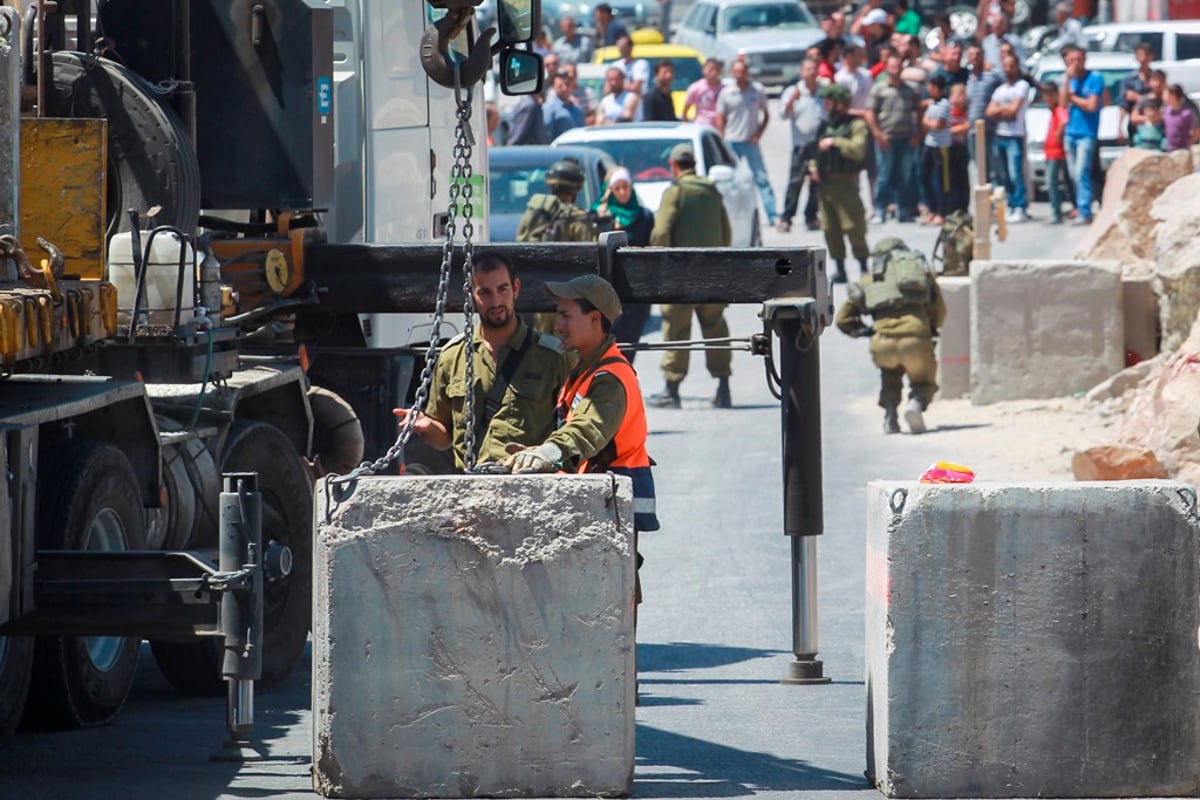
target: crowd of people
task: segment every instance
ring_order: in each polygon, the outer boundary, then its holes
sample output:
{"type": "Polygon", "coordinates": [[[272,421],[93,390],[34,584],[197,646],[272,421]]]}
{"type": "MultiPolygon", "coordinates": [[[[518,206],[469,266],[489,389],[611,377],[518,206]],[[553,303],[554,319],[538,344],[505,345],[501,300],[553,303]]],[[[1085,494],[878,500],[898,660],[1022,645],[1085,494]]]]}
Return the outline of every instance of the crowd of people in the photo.
{"type": "MultiPolygon", "coordinates": [[[[1165,74],[1150,67],[1157,55],[1148,43],[1137,47],[1138,68],[1111,93],[1100,73],[1088,70],[1082,28],[1066,2],[1055,7],[1058,36],[1050,45],[1062,53],[1067,73],[1062,82],[1039,85],[1026,70],[1023,43],[1012,31],[1013,0],[981,0],[975,36],[965,40],[953,34],[946,14],[934,19],[939,45],[928,49],[918,35],[922,20],[903,0],[869,0],[852,16],[837,10],[820,22],[826,37],[807,51],[794,83],[783,91],[778,114],[790,127],[789,180],[780,210],[759,142],[769,120],[765,94],[741,61],[727,66],[712,58],[704,64],[703,77],[688,88],[681,118],[713,126],[752,169],[768,222],[786,233],[802,209],[804,226],[816,230],[819,188],[813,176],[817,129],[826,111],[817,94],[822,86],[837,84],[849,90],[848,114],[865,122],[872,140],[863,160],[871,188],[871,222],[897,221],[939,225],[954,212],[967,210],[970,184],[974,182],[975,132],[981,120],[986,132],[987,178],[1007,191],[1008,223],[1026,223],[1031,192],[1025,181],[1030,134],[1044,140],[1046,191],[1052,203],[1048,223],[1090,222],[1096,197],[1100,109],[1109,103],[1121,108],[1120,141],[1136,147],[1167,151],[1189,147],[1200,137],[1199,113],[1181,86],[1168,84],[1165,74]],[[1039,93],[1050,110],[1047,130],[1031,131],[1026,124],[1031,98],[1039,93]],[[806,185],[809,197],[801,208],[799,201],[806,185]]],[[[560,20],[560,36],[544,46],[549,88],[545,96],[526,97],[514,111],[506,144],[541,144],[578,125],[678,119],[669,91],[675,72],[669,60],[659,61],[652,75],[647,61],[633,57],[630,34],[605,4],[596,7],[592,22],[600,45],[614,44],[621,56],[609,66],[601,98],[579,87],[576,64],[593,56],[596,44],[569,15],[560,20]]]]}

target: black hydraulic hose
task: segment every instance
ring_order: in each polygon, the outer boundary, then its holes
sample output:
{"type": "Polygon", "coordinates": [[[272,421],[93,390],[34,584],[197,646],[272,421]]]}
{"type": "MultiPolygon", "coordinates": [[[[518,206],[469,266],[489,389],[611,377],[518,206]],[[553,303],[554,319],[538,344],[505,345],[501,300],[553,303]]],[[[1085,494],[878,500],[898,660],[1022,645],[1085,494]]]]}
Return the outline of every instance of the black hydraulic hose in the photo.
{"type": "Polygon", "coordinates": [[[135,341],[138,322],[138,312],[144,291],[145,265],[142,256],[142,249],[139,217],[137,211],[130,208],[127,212],[132,224],[131,231],[131,253],[135,274],[135,295],[133,304],[129,332],[126,340],[131,344],[135,341]]]}

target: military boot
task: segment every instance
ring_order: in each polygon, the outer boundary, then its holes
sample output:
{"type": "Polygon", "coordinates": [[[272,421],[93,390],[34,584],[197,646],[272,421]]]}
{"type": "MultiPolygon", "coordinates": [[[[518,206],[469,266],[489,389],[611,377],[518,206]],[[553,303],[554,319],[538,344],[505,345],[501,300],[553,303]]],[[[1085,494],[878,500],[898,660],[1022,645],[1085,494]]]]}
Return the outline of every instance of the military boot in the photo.
{"type": "Polygon", "coordinates": [[[869,274],[870,270],[870,263],[869,259],[859,259],[860,273],[860,277],[869,274]]]}
{"type": "Polygon", "coordinates": [[[906,422],[912,434],[919,434],[923,433],[927,430],[923,418],[923,408],[921,403],[918,399],[914,398],[907,403],[904,414],[906,422]]]}
{"type": "Polygon", "coordinates": [[[835,261],[836,266],[836,270],[831,283],[838,284],[843,284],[847,283],[847,275],[845,269],[845,263],[844,259],[839,259],[835,261]]]}
{"type": "Polygon", "coordinates": [[[896,406],[889,406],[885,408],[885,414],[883,426],[883,432],[886,434],[895,434],[900,432],[900,428],[898,418],[898,411],[896,406]]]}
{"type": "Polygon", "coordinates": [[[672,408],[677,409],[681,408],[681,400],[679,392],[679,382],[674,382],[668,381],[663,392],[653,395],[647,399],[647,404],[652,407],[659,408],[672,408]]]}
{"type": "Polygon", "coordinates": [[[713,407],[723,409],[728,409],[732,407],[732,404],[728,377],[723,377],[718,379],[719,381],[717,391],[712,402],[713,407]]]}

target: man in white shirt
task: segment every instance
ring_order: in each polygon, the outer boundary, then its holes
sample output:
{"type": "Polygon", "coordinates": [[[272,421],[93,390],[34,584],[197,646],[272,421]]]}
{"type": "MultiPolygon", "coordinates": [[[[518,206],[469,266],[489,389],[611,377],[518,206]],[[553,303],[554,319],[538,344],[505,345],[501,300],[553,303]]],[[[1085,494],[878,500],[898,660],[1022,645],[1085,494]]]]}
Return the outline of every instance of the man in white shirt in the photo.
{"type": "Polygon", "coordinates": [[[1028,220],[1025,182],[1024,177],[1026,128],[1025,119],[1030,86],[1021,76],[1020,63],[1014,55],[1004,55],[1001,61],[1005,81],[994,91],[985,111],[987,117],[996,121],[995,148],[999,156],[999,167],[1003,175],[1010,211],[1006,221],[1019,224],[1028,220]]]}
{"type": "Polygon", "coordinates": [[[1054,9],[1056,23],[1058,27],[1057,37],[1049,43],[1048,48],[1053,51],[1060,51],[1064,47],[1069,45],[1087,50],[1087,38],[1083,32],[1082,25],[1079,20],[1072,17],[1073,7],[1070,2],[1059,2],[1054,9]]]}
{"type": "Polygon", "coordinates": [[[650,82],[650,70],[649,63],[644,59],[635,59],[632,55],[632,39],[627,35],[617,40],[616,46],[622,58],[612,63],[621,68],[624,74],[624,80],[625,88],[641,97],[644,96],[650,82]]]}
{"type": "Polygon", "coordinates": [[[780,117],[790,122],[792,151],[788,185],[783,212],[776,226],[781,233],[791,231],[791,222],[797,211],[800,193],[807,177],[809,185],[808,196],[804,211],[805,222],[808,230],[819,230],[817,185],[811,178],[809,162],[813,156],[812,147],[820,123],[824,116],[823,102],[817,97],[819,63],[812,59],[805,59],[801,66],[800,80],[786,88],[780,97],[780,117]]]}
{"type": "Polygon", "coordinates": [[[750,81],[748,65],[743,61],[735,61],[730,70],[734,82],[723,87],[717,101],[717,130],[736,155],[746,159],[755,178],[767,217],[767,223],[774,226],[777,221],[774,194],[762,157],[760,141],[769,121],[766,95],[762,85],[750,81]]]}
{"type": "MultiPolygon", "coordinates": [[[[849,89],[851,98],[848,110],[849,115],[866,119],[870,91],[874,81],[869,70],[863,66],[866,55],[864,48],[860,44],[847,44],[843,51],[841,68],[835,73],[834,82],[849,89]]],[[[874,195],[877,168],[874,147],[867,148],[864,166],[867,174],[872,196],[874,195]]]]}
{"type": "Polygon", "coordinates": [[[618,65],[614,64],[608,68],[606,75],[605,93],[602,98],[593,124],[599,125],[638,121],[642,120],[640,96],[624,87],[624,73],[618,65]]]}

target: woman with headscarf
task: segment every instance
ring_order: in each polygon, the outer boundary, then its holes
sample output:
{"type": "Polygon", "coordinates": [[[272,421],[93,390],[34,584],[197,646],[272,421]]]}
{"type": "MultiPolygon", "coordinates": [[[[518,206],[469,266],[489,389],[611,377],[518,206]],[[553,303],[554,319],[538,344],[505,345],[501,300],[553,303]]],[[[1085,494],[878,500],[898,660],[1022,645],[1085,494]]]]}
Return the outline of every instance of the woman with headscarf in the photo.
{"type": "MultiPolygon", "coordinates": [[[[654,223],[654,214],[641,205],[633,186],[630,171],[624,167],[616,167],[608,173],[600,199],[593,208],[600,226],[601,230],[625,230],[630,246],[648,246],[654,223]]],[[[618,343],[637,343],[650,316],[651,304],[625,303],[621,314],[613,324],[612,333],[618,343]]],[[[635,351],[625,351],[631,363],[634,359],[635,351]]]]}

